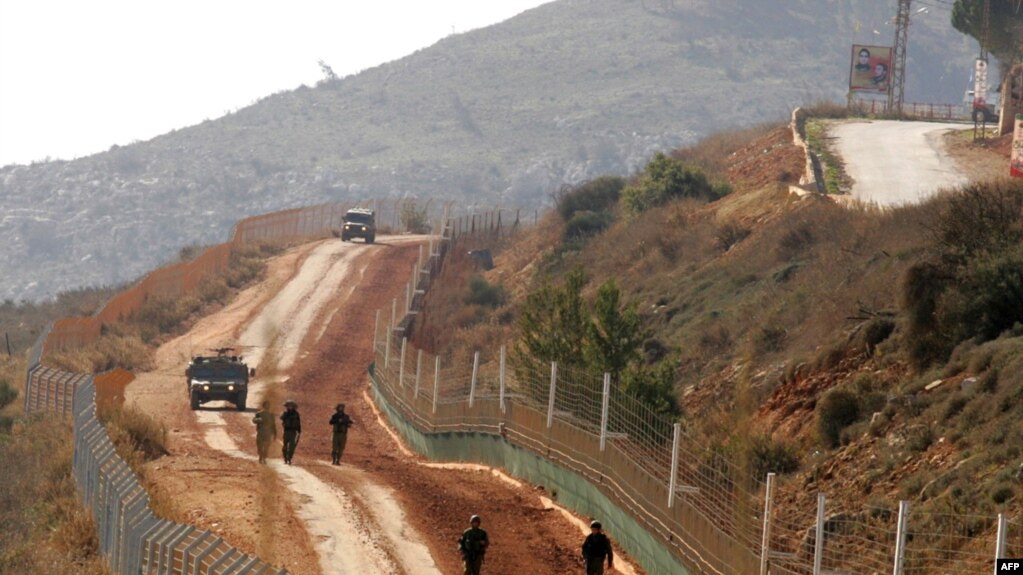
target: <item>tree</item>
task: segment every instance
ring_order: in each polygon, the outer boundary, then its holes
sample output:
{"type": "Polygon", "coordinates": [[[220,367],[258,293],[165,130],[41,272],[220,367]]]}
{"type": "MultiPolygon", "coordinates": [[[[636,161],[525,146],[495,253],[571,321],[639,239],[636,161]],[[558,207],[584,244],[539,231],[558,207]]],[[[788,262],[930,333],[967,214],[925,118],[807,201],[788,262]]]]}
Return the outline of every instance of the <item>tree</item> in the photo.
{"type": "MultiPolygon", "coordinates": [[[[988,39],[984,47],[1006,67],[1018,58],[1023,47],[1023,10],[1017,0],[990,0],[990,13],[988,39]]],[[[951,14],[951,22],[955,29],[976,39],[981,43],[984,7],[985,0],[955,0],[951,14]]]]}
{"type": "Polygon", "coordinates": [[[566,275],[564,283],[560,286],[551,285],[546,278],[541,288],[528,295],[518,322],[520,335],[513,352],[513,359],[517,373],[521,380],[538,384],[540,376],[552,361],[568,367],[581,367],[585,364],[583,350],[587,323],[581,291],[586,279],[580,268],[566,275]]]}
{"type": "Polygon", "coordinates": [[[584,353],[589,367],[598,372],[610,374],[613,382],[617,383],[628,365],[640,359],[639,350],[645,335],[641,320],[634,305],[622,306],[620,291],[612,278],[599,288],[593,307],[593,315],[584,344],[584,353]]]}
{"type": "Polygon", "coordinates": [[[713,200],[718,198],[717,192],[704,173],[698,169],[688,166],[681,160],[658,152],[646,166],[639,181],[626,187],[622,192],[622,202],[627,209],[637,214],[661,205],[669,201],[685,197],[713,200]]]}

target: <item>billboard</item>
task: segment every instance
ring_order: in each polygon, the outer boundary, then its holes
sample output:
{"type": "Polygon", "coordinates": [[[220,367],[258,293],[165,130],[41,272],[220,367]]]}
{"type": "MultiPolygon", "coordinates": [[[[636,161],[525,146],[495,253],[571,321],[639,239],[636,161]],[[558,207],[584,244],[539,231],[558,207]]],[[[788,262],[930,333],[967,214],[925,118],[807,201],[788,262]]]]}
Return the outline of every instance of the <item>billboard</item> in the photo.
{"type": "Polygon", "coordinates": [[[889,90],[892,58],[892,48],[885,46],[874,46],[853,44],[851,54],[849,92],[870,92],[887,94],[889,90]]]}

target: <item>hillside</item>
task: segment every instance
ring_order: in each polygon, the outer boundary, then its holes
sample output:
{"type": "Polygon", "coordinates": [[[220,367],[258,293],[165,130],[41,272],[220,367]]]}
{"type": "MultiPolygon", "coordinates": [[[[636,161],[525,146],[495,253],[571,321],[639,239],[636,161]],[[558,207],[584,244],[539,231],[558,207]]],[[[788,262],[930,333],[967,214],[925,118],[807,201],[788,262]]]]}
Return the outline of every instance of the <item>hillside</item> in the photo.
{"type": "MultiPolygon", "coordinates": [[[[787,127],[769,126],[738,134],[721,134],[673,154],[732,184],[733,192],[716,201],[678,200],[636,215],[624,209],[626,196],[607,207],[611,222],[606,229],[572,235],[582,217],[563,218],[571,200],[591,213],[601,213],[589,183],[561,196],[557,212],[497,252],[493,271],[451,267],[443,292],[432,294],[415,337],[429,352],[465,358],[480,348],[485,355],[499,345],[523,345],[533,295],[554,285],[566,290],[573,270],[583,270],[582,307],[595,326],[616,325],[599,305],[606,282],[613,280],[621,292],[620,309],[635,311],[644,330],[639,353],[621,381],[630,390],[629,370],[657,386],[658,365],[671,365],[669,394],[679,400],[678,420],[711,454],[721,454],[761,482],[769,470],[781,474],[776,502],[785,515],[777,521],[774,549],[806,558],[806,531],[813,523],[818,491],[827,495],[829,526],[850,538],[830,543],[859,573],[890,569],[891,542],[855,538],[891,530],[899,500],[911,503],[915,573],[979,572],[979,557],[991,557],[997,513],[1010,519],[1009,554],[1023,550],[1020,527],[1023,459],[1021,343],[1018,267],[1020,210],[1019,183],[993,182],[916,206],[887,210],[843,207],[824,196],[790,194],[788,186],[803,167],[787,127]],[[500,292],[506,299],[480,296],[500,292]]],[[[973,145],[959,136],[951,145],[967,162],[996,164],[1001,174],[1008,156],[1008,138],[973,145]]],[[[558,366],[588,366],[589,360],[561,352],[558,366]]],[[[571,316],[555,314],[550,327],[571,316]]],[[[655,388],[632,387],[639,395],[655,388]]]]}
{"type": "MultiPolygon", "coordinates": [[[[359,198],[411,197],[459,200],[460,205],[529,207],[546,203],[558,186],[603,174],[626,174],[642,165],[654,151],[678,147],[716,130],[785,117],[793,106],[821,99],[844,98],[850,43],[890,42],[892,2],[885,0],[656,1],[646,0],[557,0],[495,26],[453,36],[399,60],[341,79],[274,95],[220,118],[79,160],[0,168],[0,230],[8,240],[0,248],[0,263],[7,272],[0,287],[0,299],[40,299],[74,287],[118,284],[172,259],[183,245],[223,242],[232,223],[245,216],[283,208],[359,198]]],[[[916,16],[908,58],[907,97],[914,101],[958,102],[975,53],[971,41],[952,30],[945,12],[916,16]]]]}

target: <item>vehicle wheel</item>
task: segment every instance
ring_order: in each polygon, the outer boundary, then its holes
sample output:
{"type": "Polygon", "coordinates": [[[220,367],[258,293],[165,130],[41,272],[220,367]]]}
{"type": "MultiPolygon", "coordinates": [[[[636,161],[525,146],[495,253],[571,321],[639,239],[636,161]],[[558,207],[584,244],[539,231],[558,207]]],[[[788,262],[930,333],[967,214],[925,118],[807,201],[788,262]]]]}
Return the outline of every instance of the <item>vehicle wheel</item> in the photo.
{"type": "Polygon", "coordinates": [[[190,392],[190,404],[191,410],[198,410],[200,406],[200,400],[198,391],[194,390],[190,392]]]}
{"type": "Polygon", "coordinates": [[[237,397],[235,403],[237,411],[244,411],[246,408],[247,394],[242,394],[237,397]]]}
{"type": "Polygon", "coordinates": [[[375,236],[373,235],[368,235],[367,237],[366,235],[365,242],[369,244],[370,244],[374,243],[375,239],[375,236]]]}
{"type": "Polygon", "coordinates": [[[342,241],[346,241],[345,242],[349,241],[349,237],[345,235],[342,235],[341,237],[342,241]]]}

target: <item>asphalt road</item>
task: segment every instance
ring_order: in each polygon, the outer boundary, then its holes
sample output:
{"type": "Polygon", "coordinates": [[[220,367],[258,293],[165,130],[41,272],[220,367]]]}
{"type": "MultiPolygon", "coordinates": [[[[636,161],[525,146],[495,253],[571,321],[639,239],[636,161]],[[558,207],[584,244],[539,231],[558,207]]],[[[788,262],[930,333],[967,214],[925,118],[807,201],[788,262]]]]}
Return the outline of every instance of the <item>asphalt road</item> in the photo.
{"type": "Polygon", "coordinates": [[[891,207],[920,202],[942,190],[963,184],[968,181],[953,159],[945,153],[942,136],[946,131],[969,129],[965,124],[889,121],[849,121],[830,124],[828,131],[833,140],[833,148],[845,164],[845,171],[854,181],[851,192],[855,199],[885,207],[891,207]]]}

